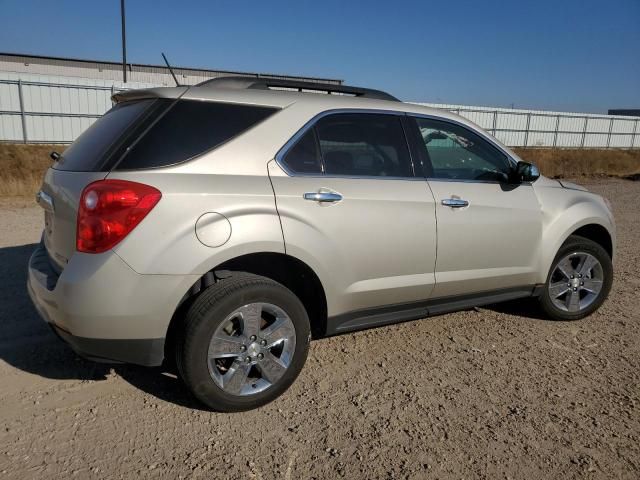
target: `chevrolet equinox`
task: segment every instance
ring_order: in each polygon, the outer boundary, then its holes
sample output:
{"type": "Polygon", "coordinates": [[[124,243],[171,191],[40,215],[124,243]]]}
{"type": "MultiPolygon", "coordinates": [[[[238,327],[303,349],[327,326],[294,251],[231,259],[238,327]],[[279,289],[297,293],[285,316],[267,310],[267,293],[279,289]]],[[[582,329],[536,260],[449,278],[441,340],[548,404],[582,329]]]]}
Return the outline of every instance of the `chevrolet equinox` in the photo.
{"type": "Polygon", "coordinates": [[[312,339],[509,300],[535,296],[549,319],[574,321],[590,314],[602,304],[611,288],[616,234],[609,202],[577,185],[545,177],[478,126],[452,113],[401,102],[385,92],[364,88],[280,80],[226,77],[191,86],[126,91],[113,95],[114,106],[60,155],[55,154],[36,199],[44,211],[44,233],[29,262],[28,291],[41,316],[77,353],[90,359],[153,366],[175,361],[180,378],[200,401],[218,411],[242,411],[263,405],[284,393],[301,371],[312,339]]]}

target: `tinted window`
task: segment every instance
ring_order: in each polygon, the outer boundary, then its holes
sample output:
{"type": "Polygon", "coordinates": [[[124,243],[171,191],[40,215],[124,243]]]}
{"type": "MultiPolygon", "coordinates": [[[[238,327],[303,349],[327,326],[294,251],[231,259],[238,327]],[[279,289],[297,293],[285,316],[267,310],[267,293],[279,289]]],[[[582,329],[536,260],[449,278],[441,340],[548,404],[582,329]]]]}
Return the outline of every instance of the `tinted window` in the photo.
{"type": "Polygon", "coordinates": [[[316,128],[326,175],[331,175],[413,177],[411,161],[400,118],[394,115],[374,114],[336,114],[319,119],[316,128]]]}
{"type": "Polygon", "coordinates": [[[511,166],[505,154],[500,151],[478,135],[463,127],[447,122],[429,119],[418,118],[416,119],[422,140],[432,167],[431,178],[438,178],[468,180],[479,180],[498,181],[505,180],[510,171],[511,166]]]}
{"type": "Polygon", "coordinates": [[[101,167],[115,144],[143,114],[153,104],[154,100],[142,100],[144,101],[127,102],[116,105],[94,123],[77,138],[75,142],[66,149],[59,160],[54,166],[55,169],[73,171],[98,171],[101,167]]]}
{"type": "Polygon", "coordinates": [[[184,161],[213,148],[233,138],[274,113],[277,109],[255,106],[182,100],[175,103],[144,135],[138,142],[134,144],[121,162],[117,165],[117,169],[138,169],[171,165],[184,161]]]}
{"type": "Polygon", "coordinates": [[[283,162],[288,169],[295,173],[321,173],[322,169],[318,147],[315,135],[314,129],[309,129],[285,155],[283,162]]]}

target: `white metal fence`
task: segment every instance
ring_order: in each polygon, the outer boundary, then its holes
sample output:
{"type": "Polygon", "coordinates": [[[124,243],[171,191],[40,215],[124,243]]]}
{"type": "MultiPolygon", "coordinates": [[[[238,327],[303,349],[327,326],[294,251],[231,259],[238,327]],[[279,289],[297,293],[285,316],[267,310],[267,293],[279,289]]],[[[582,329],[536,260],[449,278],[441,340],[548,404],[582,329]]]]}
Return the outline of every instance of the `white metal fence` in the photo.
{"type": "MultiPolygon", "coordinates": [[[[158,85],[141,83],[127,83],[71,77],[56,77],[0,72],[0,141],[22,143],[71,143],[90,125],[111,107],[111,95],[117,91],[134,88],[150,88],[158,85]]],[[[466,106],[458,105],[420,103],[424,105],[452,111],[476,123],[509,146],[592,148],[640,148],[640,118],[618,116],[466,106]]]]}
{"type": "Polygon", "coordinates": [[[640,148],[640,117],[634,117],[578,113],[514,109],[426,103],[419,103],[423,105],[448,110],[473,121],[508,146],[575,148],[640,148]]]}
{"type": "Polygon", "coordinates": [[[0,141],[20,143],[71,143],[89,126],[112,106],[110,98],[114,92],[131,88],[148,88],[156,85],[141,83],[127,83],[68,77],[58,77],[5,73],[0,72],[0,141]]]}

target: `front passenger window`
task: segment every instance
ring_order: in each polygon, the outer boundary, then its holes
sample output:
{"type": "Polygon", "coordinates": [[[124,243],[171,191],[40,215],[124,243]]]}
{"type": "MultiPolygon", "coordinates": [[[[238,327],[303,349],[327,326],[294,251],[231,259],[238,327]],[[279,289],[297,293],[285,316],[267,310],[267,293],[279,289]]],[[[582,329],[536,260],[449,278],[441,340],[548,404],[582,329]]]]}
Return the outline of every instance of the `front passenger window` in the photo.
{"type": "Polygon", "coordinates": [[[501,152],[487,141],[467,128],[448,122],[437,120],[421,118],[415,118],[428,155],[432,168],[431,178],[486,181],[506,181],[510,173],[511,165],[506,155],[501,152]]]}

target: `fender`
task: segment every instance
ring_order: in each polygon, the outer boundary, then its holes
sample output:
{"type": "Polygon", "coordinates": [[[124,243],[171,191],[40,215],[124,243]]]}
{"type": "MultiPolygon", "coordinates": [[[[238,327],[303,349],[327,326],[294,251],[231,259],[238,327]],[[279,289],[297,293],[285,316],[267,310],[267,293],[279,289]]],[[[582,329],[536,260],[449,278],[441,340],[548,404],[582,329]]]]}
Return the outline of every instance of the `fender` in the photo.
{"type": "Polygon", "coordinates": [[[542,249],[541,253],[538,283],[544,283],[552,263],[558,251],[567,238],[578,229],[587,225],[598,225],[606,229],[612,240],[613,251],[615,255],[615,242],[616,238],[615,225],[612,215],[602,197],[588,192],[567,189],[560,187],[542,188],[538,196],[542,207],[543,217],[542,249]]]}

